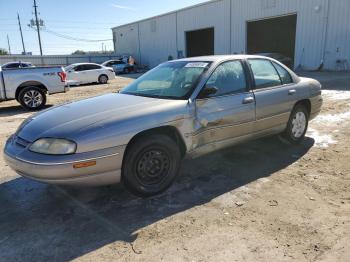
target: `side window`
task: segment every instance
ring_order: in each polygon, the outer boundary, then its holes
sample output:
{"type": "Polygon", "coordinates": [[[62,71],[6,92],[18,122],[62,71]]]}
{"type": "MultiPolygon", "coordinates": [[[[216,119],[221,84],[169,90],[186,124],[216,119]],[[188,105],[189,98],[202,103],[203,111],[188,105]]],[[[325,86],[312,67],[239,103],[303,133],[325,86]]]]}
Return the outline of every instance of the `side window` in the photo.
{"type": "Polygon", "coordinates": [[[90,70],[101,69],[101,67],[97,65],[86,65],[87,69],[85,70],[90,70]]]}
{"type": "Polygon", "coordinates": [[[85,66],[86,67],[85,65],[80,65],[76,67],[75,66],[75,71],[80,72],[81,71],[85,71],[86,70],[85,66]]]}
{"type": "Polygon", "coordinates": [[[249,59],[248,61],[252,70],[254,76],[256,88],[257,89],[269,87],[272,87],[281,85],[281,81],[279,76],[276,70],[272,64],[269,60],[259,59],[249,59]]]}
{"type": "Polygon", "coordinates": [[[244,92],[246,89],[246,80],[244,70],[241,62],[237,60],[238,61],[234,61],[226,62],[218,66],[207,82],[207,85],[215,87],[218,89],[217,93],[211,96],[219,96],[232,93],[244,92]]]}
{"type": "Polygon", "coordinates": [[[290,75],[288,71],[278,64],[274,62],[273,63],[273,64],[278,72],[279,75],[281,79],[283,84],[288,84],[293,83],[292,77],[290,75]]]}

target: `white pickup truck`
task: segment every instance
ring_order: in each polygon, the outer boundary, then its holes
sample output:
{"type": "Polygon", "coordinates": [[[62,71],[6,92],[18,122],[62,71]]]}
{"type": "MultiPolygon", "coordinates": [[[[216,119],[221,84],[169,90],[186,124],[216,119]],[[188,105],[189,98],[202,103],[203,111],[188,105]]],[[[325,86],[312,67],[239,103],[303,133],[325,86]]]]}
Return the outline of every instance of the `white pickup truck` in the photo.
{"type": "Polygon", "coordinates": [[[3,101],[16,99],[25,109],[34,111],[39,110],[45,106],[46,102],[46,95],[65,92],[69,89],[66,86],[66,74],[63,67],[38,67],[14,69],[0,69],[0,101],[3,101]]]}

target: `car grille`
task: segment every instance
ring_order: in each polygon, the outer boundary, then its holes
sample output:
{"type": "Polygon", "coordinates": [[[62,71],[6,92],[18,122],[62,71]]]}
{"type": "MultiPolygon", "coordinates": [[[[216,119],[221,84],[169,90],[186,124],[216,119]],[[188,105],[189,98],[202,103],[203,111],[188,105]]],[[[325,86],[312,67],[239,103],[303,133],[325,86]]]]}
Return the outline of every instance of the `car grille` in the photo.
{"type": "Polygon", "coordinates": [[[15,136],[14,139],[15,144],[19,146],[24,148],[28,146],[30,143],[30,142],[18,136],[15,136]]]}

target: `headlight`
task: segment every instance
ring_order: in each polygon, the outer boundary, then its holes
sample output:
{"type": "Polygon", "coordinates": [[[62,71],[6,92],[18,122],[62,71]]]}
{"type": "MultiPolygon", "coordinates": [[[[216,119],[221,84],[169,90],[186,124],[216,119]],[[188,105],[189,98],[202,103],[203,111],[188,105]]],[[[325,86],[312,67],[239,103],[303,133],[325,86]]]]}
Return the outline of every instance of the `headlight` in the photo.
{"type": "Polygon", "coordinates": [[[29,148],[30,151],[38,153],[54,155],[61,155],[72,154],[76,152],[76,145],[77,144],[72,141],[67,140],[63,139],[47,138],[43,138],[34,142],[29,148]]]}

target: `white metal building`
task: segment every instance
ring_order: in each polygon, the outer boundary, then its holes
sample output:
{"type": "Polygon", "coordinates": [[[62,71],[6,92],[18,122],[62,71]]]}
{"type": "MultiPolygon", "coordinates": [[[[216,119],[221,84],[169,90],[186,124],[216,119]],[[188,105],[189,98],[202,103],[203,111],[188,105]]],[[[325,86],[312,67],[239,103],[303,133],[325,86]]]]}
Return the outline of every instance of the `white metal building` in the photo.
{"type": "Polygon", "coordinates": [[[170,55],[174,58],[185,56],[220,54],[249,53],[274,52],[284,53],[294,59],[294,68],[300,67],[307,70],[321,69],[340,70],[349,69],[350,57],[350,0],[213,0],[201,4],[132,23],[112,28],[115,48],[115,53],[125,53],[133,55],[139,63],[153,67],[167,60],[170,55]]]}

